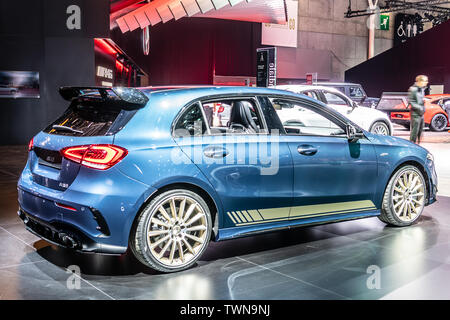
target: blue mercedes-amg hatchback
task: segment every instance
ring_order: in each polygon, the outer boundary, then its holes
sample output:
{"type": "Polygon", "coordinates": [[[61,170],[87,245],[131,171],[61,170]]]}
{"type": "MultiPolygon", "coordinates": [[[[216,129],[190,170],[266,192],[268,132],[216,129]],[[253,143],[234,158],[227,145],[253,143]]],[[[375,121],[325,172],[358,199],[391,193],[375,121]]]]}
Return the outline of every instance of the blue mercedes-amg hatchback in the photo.
{"type": "Polygon", "coordinates": [[[147,266],[165,272],[177,271],[191,267],[201,256],[211,239],[216,241],[286,228],[376,216],[386,223],[396,226],[407,226],[416,221],[427,205],[436,201],[437,180],[432,156],[427,150],[408,141],[390,136],[379,136],[365,131],[340,114],[323,104],[306,96],[273,89],[243,87],[168,87],[135,89],[125,88],[94,88],[64,87],[59,92],[69,105],[63,114],[30,141],[28,161],[18,183],[19,215],[28,230],[51,243],[85,252],[123,254],[129,246],[136,257],[147,266]],[[295,120],[282,123],[277,115],[281,113],[296,113],[295,120]]]}

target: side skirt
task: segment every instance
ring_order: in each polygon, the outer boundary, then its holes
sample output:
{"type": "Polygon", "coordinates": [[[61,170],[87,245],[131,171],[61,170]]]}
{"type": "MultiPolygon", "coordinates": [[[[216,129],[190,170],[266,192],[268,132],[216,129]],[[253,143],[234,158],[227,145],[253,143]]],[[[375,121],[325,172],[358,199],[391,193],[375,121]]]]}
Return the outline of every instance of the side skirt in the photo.
{"type": "Polygon", "coordinates": [[[380,215],[380,210],[374,210],[357,213],[338,214],[331,216],[322,216],[283,221],[246,226],[219,229],[215,241],[219,241],[254,235],[261,233],[271,232],[305,226],[310,226],[358,219],[366,218],[380,215]]]}

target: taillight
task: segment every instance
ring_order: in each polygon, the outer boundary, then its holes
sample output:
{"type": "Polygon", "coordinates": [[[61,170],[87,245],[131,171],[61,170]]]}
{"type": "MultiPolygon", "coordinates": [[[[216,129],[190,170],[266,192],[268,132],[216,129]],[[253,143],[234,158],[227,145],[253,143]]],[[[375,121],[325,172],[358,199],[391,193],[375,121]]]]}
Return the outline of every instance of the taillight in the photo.
{"type": "Polygon", "coordinates": [[[33,149],[34,143],[34,138],[32,138],[29,142],[28,146],[28,150],[31,151],[33,149]]]}
{"type": "Polygon", "coordinates": [[[80,146],[68,147],[61,150],[61,154],[67,159],[75,162],[87,167],[96,169],[105,170],[113,166],[120,161],[126,156],[128,152],[126,149],[113,145],[89,145],[85,146],[80,146]]]}

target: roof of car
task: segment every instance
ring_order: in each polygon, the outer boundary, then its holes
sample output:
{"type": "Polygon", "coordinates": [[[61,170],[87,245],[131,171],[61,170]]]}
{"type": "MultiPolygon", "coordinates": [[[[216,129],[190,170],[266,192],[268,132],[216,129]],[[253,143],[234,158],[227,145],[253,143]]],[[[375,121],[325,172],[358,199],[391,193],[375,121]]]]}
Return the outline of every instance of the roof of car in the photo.
{"type": "Polygon", "coordinates": [[[213,95],[232,94],[279,94],[296,96],[297,94],[292,92],[281,90],[274,88],[257,87],[239,86],[223,86],[201,85],[178,85],[174,86],[164,86],[148,87],[138,88],[143,92],[149,96],[152,95],[157,95],[164,94],[162,95],[172,94],[178,96],[192,97],[192,99],[213,95]]]}
{"type": "Polygon", "coordinates": [[[356,83],[342,82],[318,82],[315,84],[319,85],[330,86],[338,86],[355,85],[357,86],[361,85],[356,83]]]}
{"type": "Polygon", "coordinates": [[[319,85],[299,85],[295,84],[297,85],[279,85],[275,87],[276,89],[292,91],[291,90],[307,91],[310,90],[324,90],[344,95],[341,91],[332,87],[325,86],[319,85]]]}
{"type": "Polygon", "coordinates": [[[427,98],[434,99],[439,98],[443,98],[450,97],[450,94],[432,94],[424,96],[427,98]]]}
{"type": "Polygon", "coordinates": [[[283,90],[271,88],[238,86],[202,86],[183,85],[179,86],[168,86],[139,88],[139,90],[149,97],[149,102],[146,107],[139,110],[140,115],[131,119],[132,125],[128,125],[117,134],[123,135],[136,136],[146,134],[146,129],[151,122],[152,124],[154,133],[158,133],[160,137],[168,137],[171,125],[182,108],[195,101],[211,99],[218,97],[234,98],[232,96],[247,96],[268,95],[289,97],[302,99],[323,107],[336,114],[337,117],[342,117],[339,113],[329,108],[326,104],[305,95],[283,90]]]}
{"type": "Polygon", "coordinates": [[[152,109],[157,108],[164,111],[165,114],[170,117],[174,117],[178,112],[182,108],[188,104],[199,99],[206,99],[224,96],[228,98],[235,96],[277,95],[281,95],[294,98],[301,98],[317,104],[322,104],[326,107],[323,103],[305,95],[293,92],[271,88],[259,87],[235,86],[211,86],[182,85],[178,86],[172,86],[152,87],[138,88],[149,97],[149,102],[148,106],[152,109]]]}

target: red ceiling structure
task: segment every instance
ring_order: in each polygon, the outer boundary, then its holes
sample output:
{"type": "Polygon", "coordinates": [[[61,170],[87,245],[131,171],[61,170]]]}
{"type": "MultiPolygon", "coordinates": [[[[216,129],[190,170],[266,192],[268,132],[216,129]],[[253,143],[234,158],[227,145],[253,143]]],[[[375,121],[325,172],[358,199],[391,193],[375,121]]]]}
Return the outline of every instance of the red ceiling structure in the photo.
{"type": "Polygon", "coordinates": [[[123,33],[145,27],[167,22],[173,20],[177,20],[184,17],[203,17],[245,21],[256,22],[285,24],[287,20],[286,5],[284,0],[156,0],[146,3],[133,0],[126,0],[118,2],[114,0],[111,6],[111,16],[112,24],[117,25],[123,33]]]}

